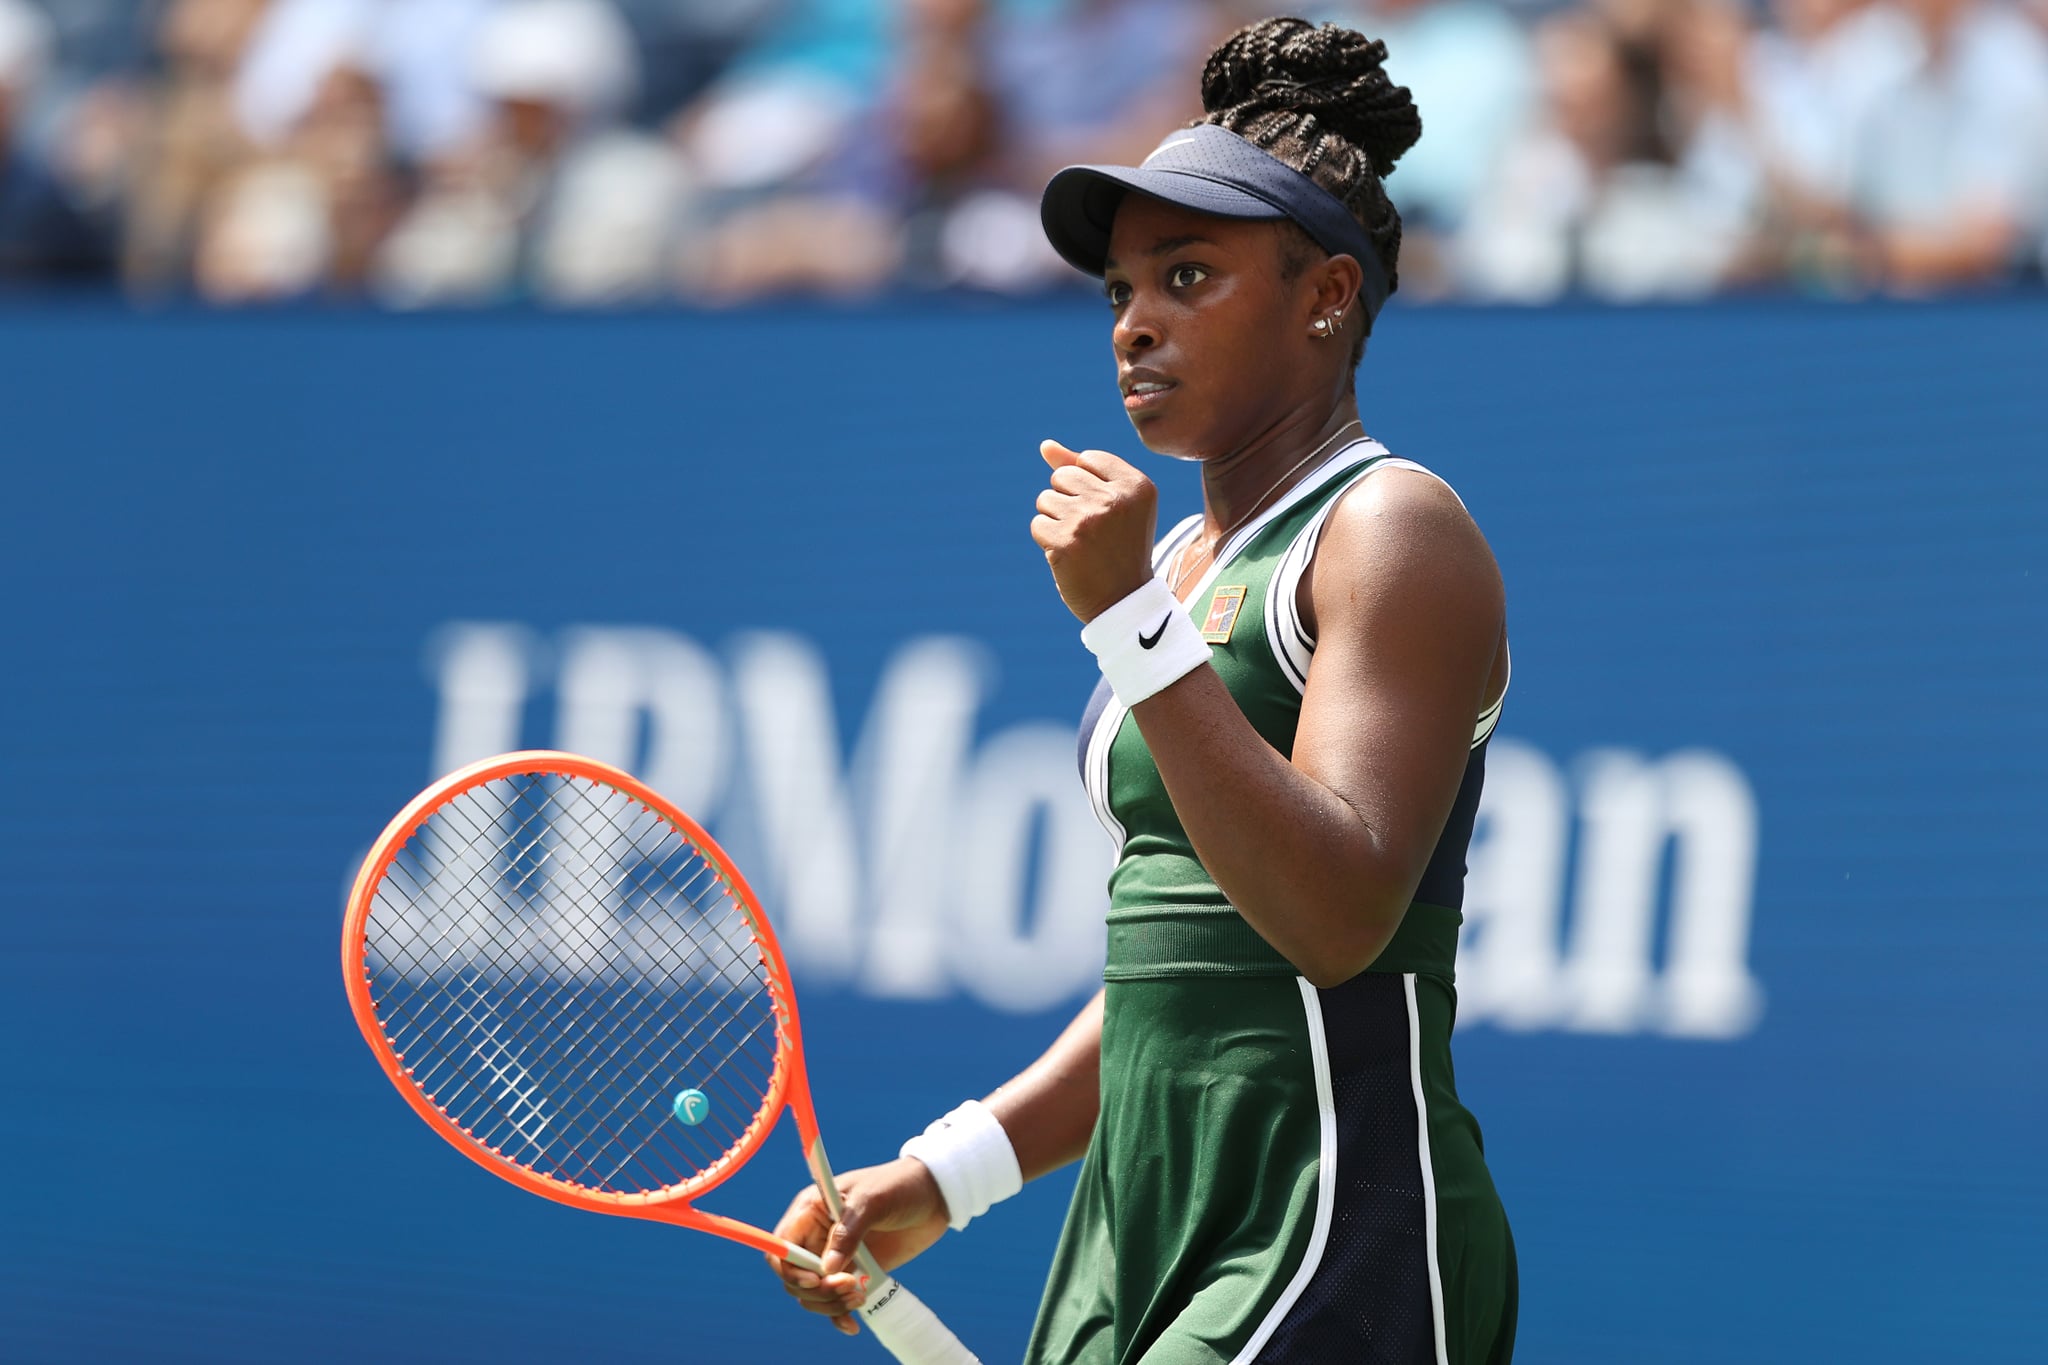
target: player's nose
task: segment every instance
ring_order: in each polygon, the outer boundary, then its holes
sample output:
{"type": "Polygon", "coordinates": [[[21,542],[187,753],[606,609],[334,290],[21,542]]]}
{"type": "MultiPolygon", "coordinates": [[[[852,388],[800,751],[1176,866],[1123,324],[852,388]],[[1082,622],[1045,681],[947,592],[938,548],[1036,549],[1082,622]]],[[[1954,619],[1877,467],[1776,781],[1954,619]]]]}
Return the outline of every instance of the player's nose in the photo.
{"type": "Polygon", "coordinates": [[[1162,340],[1162,333],[1151,312],[1143,306],[1138,298],[1133,298],[1117,316],[1113,329],[1113,346],[1122,357],[1134,356],[1154,349],[1162,340]]]}

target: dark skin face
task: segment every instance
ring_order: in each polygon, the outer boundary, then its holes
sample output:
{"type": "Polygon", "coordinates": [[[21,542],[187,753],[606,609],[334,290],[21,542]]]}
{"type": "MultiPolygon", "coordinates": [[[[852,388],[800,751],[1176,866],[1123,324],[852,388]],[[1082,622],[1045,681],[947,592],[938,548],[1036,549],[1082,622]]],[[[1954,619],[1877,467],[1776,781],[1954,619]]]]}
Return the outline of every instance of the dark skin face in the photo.
{"type": "Polygon", "coordinates": [[[1126,410],[1142,442],[1154,452],[1202,461],[1212,531],[1245,514],[1289,467],[1357,415],[1349,364],[1351,328],[1361,325],[1355,302],[1363,273],[1350,256],[1320,257],[1288,273],[1290,250],[1316,258],[1289,226],[1272,221],[1217,218],[1134,193],[1125,197],[1113,224],[1104,289],[1115,316],[1112,339],[1126,410]],[[1334,338],[1319,337],[1313,325],[1342,311],[1347,329],[1334,338]],[[1133,394],[1135,385],[1164,382],[1170,387],[1155,395],[1133,394]]]}

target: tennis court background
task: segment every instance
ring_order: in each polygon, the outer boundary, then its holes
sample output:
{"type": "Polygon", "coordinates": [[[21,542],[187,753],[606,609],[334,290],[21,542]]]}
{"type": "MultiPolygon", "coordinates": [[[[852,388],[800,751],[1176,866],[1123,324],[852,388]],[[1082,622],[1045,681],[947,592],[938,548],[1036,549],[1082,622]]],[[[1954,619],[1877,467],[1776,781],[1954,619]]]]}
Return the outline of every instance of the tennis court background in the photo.
{"type": "MultiPolygon", "coordinates": [[[[1047,887],[1086,873],[1054,778],[1091,672],[1026,533],[1041,436],[1135,452],[1113,394],[1099,311],[962,305],[893,311],[793,307],[710,317],[243,317],[15,311],[0,318],[6,399],[3,563],[9,596],[0,1021],[12,1091],[0,1109],[0,1340],[17,1360],[878,1360],[790,1312],[750,1254],[688,1233],[569,1212],[495,1182],[429,1135],[383,1081],[350,1024],[337,979],[339,904],[352,859],[443,760],[511,729],[519,743],[612,742],[702,788],[714,825],[809,926],[798,971],[824,1126],[838,1163],[855,1166],[1029,1059],[1085,991],[1089,965],[1047,887]],[[944,864],[947,809],[1022,862],[1008,880],[944,864]],[[871,828],[876,773],[893,762],[927,781],[892,840],[871,828]],[[802,815],[791,784],[834,782],[845,822],[802,815]],[[703,697],[717,702],[700,734],[679,719],[703,697]],[[767,753],[799,721],[818,744],[767,753]]],[[[1362,375],[1367,428],[1459,486],[1504,563],[1516,652],[1488,882],[1511,943],[1555,905],[1554,964],[1495,955],[1472,992],[1458,1060],[1521,1246],[1527,1363],[2018,1359],[2042,1340],[2045,1273],[2042,817],[2048,810],[2044,309],[2028,302],[1921,307],[1734,305],[1666,311],[1393,311],[1362,375]],[[1675,1014],[1673,901],[1695,893],[1741,950],[1675,1014]],[[1631,819],[1650,804],[1681,831],[1644,905],[1624,905],[1631,819]],[[1739,865],[1745,809],[1756,840],[1753,879],[1685,892],[1687,847],[1739,865]],[[1630,984],[1628,927],[1646,915],[1649,975],[1630,984]]],[[[1055,1235],[1065,1187],[1051,1180],[927,1256],[912,1283],[993,1362],[1016,1356],[1055,1235]]],[[[800,1173],[787,1136],[717,1207],[771,1220],[800,1173]]],[[[1193,507],[1189,471],[1150,462],[1173,512],[1193,507]]]]}

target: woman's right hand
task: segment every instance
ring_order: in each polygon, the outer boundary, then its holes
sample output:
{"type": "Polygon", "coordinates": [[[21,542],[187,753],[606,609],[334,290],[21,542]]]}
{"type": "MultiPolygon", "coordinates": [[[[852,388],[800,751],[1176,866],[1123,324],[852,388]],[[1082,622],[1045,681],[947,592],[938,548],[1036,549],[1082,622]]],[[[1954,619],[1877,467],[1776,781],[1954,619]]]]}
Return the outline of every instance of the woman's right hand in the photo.
{"type": "Polygon", "coordinates": [[[774,1230],[776,1235],[816,1254],[824,1261],[824,1276],[794,1266],[775,1255],[766,1258],[788,1291],[805,1310],[828,1315],[843,1333],[857,1333],[856,1311],[864,1294],[852,1266],[854,1251],[863,1243],[884,1269],[892,1270],[917,1256],[940,1238],[949,1226],[949,1215],[934,1178],[921,1161],[908,1157],[839,1175],[837,1181],[844,1209],[844,1219],[835,1223],[815,1185],[801,1189],[774,1230]]]}

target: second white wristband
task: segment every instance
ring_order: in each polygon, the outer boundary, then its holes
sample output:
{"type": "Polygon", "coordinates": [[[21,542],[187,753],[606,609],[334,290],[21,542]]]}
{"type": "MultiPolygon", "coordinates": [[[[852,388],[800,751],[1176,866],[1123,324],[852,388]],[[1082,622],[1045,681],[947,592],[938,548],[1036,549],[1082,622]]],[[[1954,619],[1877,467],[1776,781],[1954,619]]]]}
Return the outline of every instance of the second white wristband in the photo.
{"type": "Polygon", "coordinates": [[[1166,583],[1156,577],[1089,621],[1080,633],[1083,642],[1097,658],[1101,670],[1119,701],[1131,708],[1211,660],[1210,646],[1166,583]]]}
{"type": "Polygon", "coordinates": [[[995,1203],[1014,1195],[1022,1189],[1021,1169],[1006,1131],[990,1110],[978,1100],[969,1100],[928,1126],[924,1132],[901,1145],[900,1156],[916,1158],[930,1170],[947,1206],[950,1226],[957,1231],[995,1203]]]}

